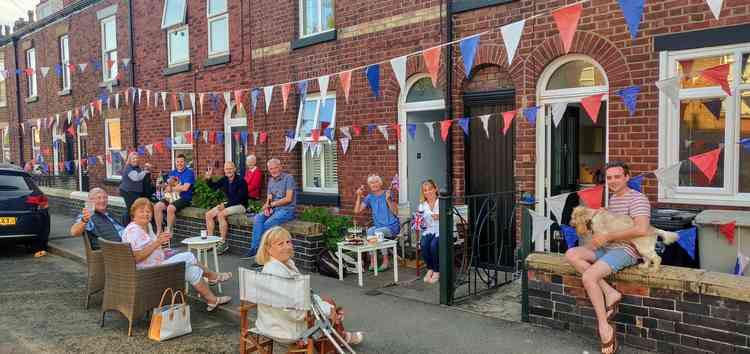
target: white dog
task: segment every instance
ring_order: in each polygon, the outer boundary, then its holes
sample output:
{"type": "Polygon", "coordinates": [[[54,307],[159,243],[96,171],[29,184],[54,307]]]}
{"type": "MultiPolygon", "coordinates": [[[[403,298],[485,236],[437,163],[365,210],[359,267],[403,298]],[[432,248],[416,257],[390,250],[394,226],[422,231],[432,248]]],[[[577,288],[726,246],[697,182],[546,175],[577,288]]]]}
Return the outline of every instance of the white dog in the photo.
{"type": "MultiPolygon", "coordinates": [[[[614,214],[604,209],[594,209],[578,206],[573,211],[571,218],[571,226],[574,226],[578,235],[590,237],[594,234],[601,233],[609,233],[622,231],[634,227],[634,220],[628,216],[614,214]]],[[[665,244],[670,244],[674,242],[679,238],[678,234],[651,227],[651,232],[647,235],[629,240],[635,247],[643,258],[644,262],[638,267],[647,268],[651,267],[651,270],[658,270],[661,263],[661,259],[657,254],[655,250],[655,244],[657,240],[657,236],[660,236],[665,244]]]]}

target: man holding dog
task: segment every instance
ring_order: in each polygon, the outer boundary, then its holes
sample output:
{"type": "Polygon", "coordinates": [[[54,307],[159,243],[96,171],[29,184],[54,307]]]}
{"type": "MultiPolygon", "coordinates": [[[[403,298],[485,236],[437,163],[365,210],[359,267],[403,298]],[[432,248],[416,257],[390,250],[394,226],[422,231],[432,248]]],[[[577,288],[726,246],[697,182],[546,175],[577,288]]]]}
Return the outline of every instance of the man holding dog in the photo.
{"type": "Polygon", "coordinates": [[[631,228],[617,233],[601,233],[592,235],[591,240],[587,245],[571,248],[564,254],[567,260],[582,276],[582,281],[596,314],[598,332],[600,337],[602,353],[606,354],[615,353],[618,348],[614,326],[609,322],[615,314],[622,295],[604,280],[604,278],[625,268],[636,264],[639,259],[639,254],[629,240],[650,234],[650,205],[646,196],[628,187],[630,175],[628,166],[621,162],[610,162],[605,167],[606,179],[610,193],[608,211],[615,214],[631,216],[635,225],[631,228]]]}

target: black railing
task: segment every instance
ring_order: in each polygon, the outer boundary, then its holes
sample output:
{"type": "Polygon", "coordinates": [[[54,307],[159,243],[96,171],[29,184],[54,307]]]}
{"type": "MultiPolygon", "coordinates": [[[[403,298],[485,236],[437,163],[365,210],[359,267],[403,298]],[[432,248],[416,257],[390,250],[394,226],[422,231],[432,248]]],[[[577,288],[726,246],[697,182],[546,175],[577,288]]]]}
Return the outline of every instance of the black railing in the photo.
{"type": "Polygon", "coordinates": [[[440,245],[439,249],[440,269],[440,304],[451,305],[456,301],[482,293],[512,282],[518,273],[516,230],[516,195],[514,191],[455,197],[440,196],[440,245]]]}
{"type": "MultiPolygon", "coordinates": [[[[78,182],[79,184],[78,175],[32,175],[32,178],[38,186],[45,187],[77,191],[79,189],[78,182]]],[[[83,190],[87,190],[87,188],[83,190]]]]}

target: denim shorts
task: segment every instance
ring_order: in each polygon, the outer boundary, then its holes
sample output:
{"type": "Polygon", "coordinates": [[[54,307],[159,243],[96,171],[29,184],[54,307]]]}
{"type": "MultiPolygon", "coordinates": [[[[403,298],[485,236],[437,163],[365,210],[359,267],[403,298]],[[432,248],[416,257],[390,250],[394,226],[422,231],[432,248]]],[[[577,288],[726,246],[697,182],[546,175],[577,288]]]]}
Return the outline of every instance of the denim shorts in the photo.
{"type": "Polygon", "coordinates": [[[597,262],[599,260],[600,260],[607,264],[611,269],[613,273],[619,272],[621,270],[625,268],[636,264],[638,260],[634,258],[629,254],[622,248],[598,248],[595,252],[597,262]]]}
{"type": "Polygon", "coordinates": [[[375,226],[367,229],[367,235],[375,235],[377,231],[378,232],[382,232],[384,236],[384,238],[389,239],[395,239],[397,237],[391,232],[390,228],[386,227],[375,227],[375,226]]]}

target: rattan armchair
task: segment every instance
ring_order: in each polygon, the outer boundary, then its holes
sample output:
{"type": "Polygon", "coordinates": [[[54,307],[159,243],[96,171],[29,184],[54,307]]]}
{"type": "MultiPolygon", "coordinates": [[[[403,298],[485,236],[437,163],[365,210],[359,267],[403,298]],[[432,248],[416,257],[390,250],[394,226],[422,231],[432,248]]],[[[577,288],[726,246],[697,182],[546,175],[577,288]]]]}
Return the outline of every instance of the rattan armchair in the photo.
{"type": "Polygon", "coordinates": [[[184,292],[185,282],[185,263],[163,265],[141,269],[137,269],[134,255],[129,244],[113,242],[101,239],[98,241],[102,249],[106,280],[105,281],[102,310],[101,326],[103,326],[106,312],[112,310],[116,310],[125,316],[129,320],[128,336],[132,336],[132,324],[134,319],[140,318],[149,311],[159,305],[159,300],[165,289],[170,288],[184,292]]]}
{"type": "Polygon", "coordinates": [[[91,244],[91,237],[95,237],[84,230],[82,238],[84,245],[87,267],[87,283],[84,309],[88,309],[90,301],[92,295],[104,290],[105,278],[105,273],[102,253],[101,249],[93,250],[91,244]]]}

